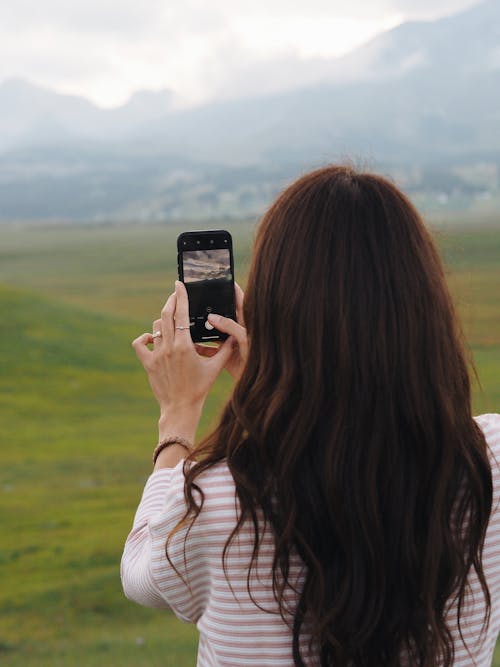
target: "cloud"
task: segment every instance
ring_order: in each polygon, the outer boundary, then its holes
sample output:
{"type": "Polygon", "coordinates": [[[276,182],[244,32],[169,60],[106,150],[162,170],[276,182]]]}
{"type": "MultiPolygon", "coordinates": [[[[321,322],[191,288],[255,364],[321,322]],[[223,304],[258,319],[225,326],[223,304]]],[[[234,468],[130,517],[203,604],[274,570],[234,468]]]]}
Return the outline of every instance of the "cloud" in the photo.
{"type": "Polygon", "coordinates": [[[63,0],[45,0],[41,3],[34,0],[16,0],[16,2],[1,3],[0,10],[1,25],[6,29],[26,30],[51,28],[55,32],[68,31],[93,34],[112,33],[123,35],[133,34],[155,25],[165,3],[161,0],[149,0],[145,3],[139,3],[133,0],[104,0],[100,3],[93,0],[74,0],[70,2],[63,0]]]}
{"type": "Polygon", "coordinates": [[[455,13],[478,4],[481,0],[441,0],[437,3],[436,0],[419,0],[418,3],[413,0],[384,0],[383,4],[390,9],[401,12],[409,19],[426,19],[435,18],[449,14],[455,13]]]}
{"type": "Polygon", "coordinates": [[[377,32],[405,19],[433,18],[478,3],[473,0],[420,0],[418,4],[411,0],[326,0],[233,0],[152,0],[142,3],[135,0],[34,0],[18,0],[0,4],[0,79],[17,75],[66,92],[83,94],[105,105],[119,104],[137,88],[168,88],[176,91],[180,103],[195,104],[221,93],[238,93],[244,89],[265,91],[286,86],[288,81],[308,82],[313,76],[311,65],[317,66],[318,76],[327,58],[334,57],[367,40],[377,32]]]}
{"type": "MultiPolygon", "coordinates": [[[[278,17],[285,22],[291,18],[305,18],[314,16],[318,19],[345,18],[368,20],[380,19],[381,16],[389,14],[404,14],[409,18],[431,18],[455,12],[478,3],[481,0],[421,0],[417,3],[413,0],[352,0],[348,3],[343,0],[310,0],[306,3],[302,0],[210,0],[210,7],[218,12],[222,16],[231,18],[238,17],[243,20],[257,18],[264,21],[278,17]]],[[[182,4],[187,15],[200,11],[206,5],[205,0],[185,0],[182,4]]]]}

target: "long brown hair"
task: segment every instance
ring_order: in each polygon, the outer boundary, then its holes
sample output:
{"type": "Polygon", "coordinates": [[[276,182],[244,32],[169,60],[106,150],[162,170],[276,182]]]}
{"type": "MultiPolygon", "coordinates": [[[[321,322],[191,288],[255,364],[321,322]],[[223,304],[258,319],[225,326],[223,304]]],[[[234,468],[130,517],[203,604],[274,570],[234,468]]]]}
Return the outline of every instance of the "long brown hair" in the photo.
{"type": "Polygon", "coordinates": [[[492,478],[485,438],[472,417],[467,354],[438,253],[430,235],[415,208],[395,186],[383,178],[346,167],[328,166],[303,176],[284,191],[266,213],[258,228],[244,305],[244,315],[249,337],[249,358],[216,427],[185,464],[187,513],[182,522],[195,521],[203,504],[193,497],[197,475],[224,459],[233,476],[240,505],[239,521],[225,546],[223,558],[244,521],[252,521],[255,533],[250,570],[258,557],[259,509],[274,530],[273,590],[283,618],[290,550],[296,548],[306,567],[305,583],[299,594],[292,627],[295,667],[304,666],[298,637],[306,627],[323,667],[397,667],[404,653],[418,667],[452,666],[455,651],[446,615],[450,599],[457,604],[459,621],[466,600],[468,574],[474,569],[481,584],[486,603],[485,630],[490,614],[490,596],[480,560],[492,503],[492,478]]]}

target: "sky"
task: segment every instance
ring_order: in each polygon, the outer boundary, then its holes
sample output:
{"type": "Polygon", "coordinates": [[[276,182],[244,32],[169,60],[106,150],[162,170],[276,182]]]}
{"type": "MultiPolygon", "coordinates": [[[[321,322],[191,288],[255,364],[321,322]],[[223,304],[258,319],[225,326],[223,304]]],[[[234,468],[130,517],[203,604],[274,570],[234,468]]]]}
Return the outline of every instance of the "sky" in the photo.
{"type": "Polygon", "coordinates": [[[477,4],[477,0],[319,0],[143,0],[4,0],[0,4],[0,81],[19,77],[64,93],[82,95],[101,107],[120,106],[138,89],[171,91],[173,105],[180,108],[199,104],[212,99],[236,96],[242,87],[248,92],[264,92],[285,87],[310,75],[316,62],[319,70],[326,60],[340,56],[361,45],[383,30],[387,30],[407,20],[431,20],[477,4]]]}

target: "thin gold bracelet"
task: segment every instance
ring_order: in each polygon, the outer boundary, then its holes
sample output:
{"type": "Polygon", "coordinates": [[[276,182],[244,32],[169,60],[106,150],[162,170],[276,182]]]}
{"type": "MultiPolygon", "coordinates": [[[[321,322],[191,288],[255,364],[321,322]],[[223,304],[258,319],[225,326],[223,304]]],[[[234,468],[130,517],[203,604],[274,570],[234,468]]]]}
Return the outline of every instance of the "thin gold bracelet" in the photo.
{"type": "Polygon", "coordinates": [[[192,444],[186,439],[180,436],[173,435],[163,439],[156,447],[153,453],[153,465],[155,465],[158,457],[163,450],[171,445],[178,444],[185,448],[190,454],[192,450],[192,444]]]}

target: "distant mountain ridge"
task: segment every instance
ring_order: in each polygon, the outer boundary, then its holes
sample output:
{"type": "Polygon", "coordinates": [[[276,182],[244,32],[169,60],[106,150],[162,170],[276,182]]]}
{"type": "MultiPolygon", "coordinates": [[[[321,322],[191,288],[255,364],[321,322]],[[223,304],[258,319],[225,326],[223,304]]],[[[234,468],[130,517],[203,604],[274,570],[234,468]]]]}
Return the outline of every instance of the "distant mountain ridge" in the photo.
{"type": "Polygon", "coordinates": [[[500,164],[500,1],[487,0],[467,10],[434,22],[409,22],[382,34],[350,54],[321,67],[325,80],[289,91],[210,103],[184,111],[173,108],[171,91],[139,92],[118,109],[102,110],[83,98],[58,94],[16,79],[0,84],[0,219],[17,215],[31,217],[44,210],[42,217],[116,217],[127,215],[149,218],[174,217],[193,211],[215,216],[227,210],[247,213],[261,208],[286,178],[309,166],[347,156],[395,169],[426,164],[457,165],[483,161],[500,164]],[[27,171],[33,192],[27,203],[13,199],[12,192],[26,184],[27,171]],[[75,198],[78,185],[83,189],[75,198]]]}
{"type": "Polygon", "coordinates": [[[9,79],[0,84],[0,150],[12,149],[21,146],[46,144],[69,140],[91,139],[105,142],[126,136],[136,129],[169,112],[173,96],[170,91],[136,91],[125,104],[115,109],[101,109],[83,97],[58,93],[21,79],[9,79]]]}

